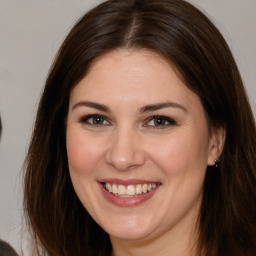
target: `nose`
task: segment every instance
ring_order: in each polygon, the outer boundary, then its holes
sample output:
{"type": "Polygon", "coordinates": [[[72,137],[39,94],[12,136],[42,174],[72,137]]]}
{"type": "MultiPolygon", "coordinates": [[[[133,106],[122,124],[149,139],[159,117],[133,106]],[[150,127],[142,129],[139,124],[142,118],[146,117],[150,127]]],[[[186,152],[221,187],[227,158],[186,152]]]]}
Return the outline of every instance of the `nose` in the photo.
{"type": "Polygon", "coordinates": [[[110,144],[106,153],[106,162],[111,165],[117,170],[122,171],[130,170],[137,167],[141,166],[145,163],[146,159],[146,154],[140,145],[140,141],[139,136],[136,136],[136,132],[131,130],[123,129],[119,129],[121,130],[117,131],[112,135],[110,144]]]}

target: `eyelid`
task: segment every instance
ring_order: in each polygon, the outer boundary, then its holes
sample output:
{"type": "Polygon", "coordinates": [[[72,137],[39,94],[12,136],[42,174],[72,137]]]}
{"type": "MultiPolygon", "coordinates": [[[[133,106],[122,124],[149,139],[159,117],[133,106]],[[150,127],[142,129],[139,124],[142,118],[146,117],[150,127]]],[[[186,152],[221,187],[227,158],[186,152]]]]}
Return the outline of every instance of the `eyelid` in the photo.
{"type": "Polygon", "coordinates": [[[152,116],[147,119],[145,124],[144,125],[144,126],[148,126],[154,128],[162,129],[167,127],[177,125],[177,122],[172,118],[166,116],[158,115],[154,115],[156,116],[152,116]],[[168,122],[168,124],[166,124],[160,125],[162,124],[156,125],[148,125],[149,122],[155,119],[163,119],[163,120],[168,122]]]}
{"type": "Polygon", "coordinates": [[[84,116],[78,120],[80,121],[78,122],[84,123],[88,125],[100,126],[103,125],[109,125],[111,124],[109,120],[106,116],[99,114],[91,114],[84,116]],[[92,118],[101,118],[108,122],[108,124],[100,124],[94,123],[96,124],[88,122],[89,118],[90,119],[92,118]]]}

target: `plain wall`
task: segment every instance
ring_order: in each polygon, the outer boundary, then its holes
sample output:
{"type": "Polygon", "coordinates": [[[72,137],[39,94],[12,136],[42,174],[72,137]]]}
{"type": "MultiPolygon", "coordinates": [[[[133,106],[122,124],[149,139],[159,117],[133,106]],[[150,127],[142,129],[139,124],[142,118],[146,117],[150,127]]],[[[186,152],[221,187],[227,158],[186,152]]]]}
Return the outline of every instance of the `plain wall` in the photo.
{"type": "MultiPolygon", "coordinates": [[[[3,127],[2,139],[0,145],[0,238],[7,240],[19,251],[22,225],[22,188],[21,183],[22,177],[21,170],[31,134],[34,119],[38,102],[49,68],[57,50],[68,31],[84,11],[100,2],[99,0],[44,0],[40,1],[32,0],[0,0],[0,112],[2,117],[3,127]]],[[[224,35],[233,52],[236,59],[246,86],[255,114],[256,112],[256,74],[255,70],[256,64],[256,0],[190,0],[190,2],[205,10],[224,35]]]]}

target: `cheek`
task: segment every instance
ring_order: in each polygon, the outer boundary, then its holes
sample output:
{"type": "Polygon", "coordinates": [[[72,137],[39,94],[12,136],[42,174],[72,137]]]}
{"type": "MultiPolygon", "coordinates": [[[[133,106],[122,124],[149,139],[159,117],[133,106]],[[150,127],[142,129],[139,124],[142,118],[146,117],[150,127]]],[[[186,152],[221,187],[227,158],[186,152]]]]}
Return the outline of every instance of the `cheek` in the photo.
{"type": "Polygon", "coordinates": [[[95,185],[98,183],[92,182],[96,179],[94,171],[97,167],[99,160],[99,148],[95,142],[86,137],[83,131],[79,130],[75,127],[67,129],[66,142],[68,161],[69,170],[72,183],[77,195],[84,206],[88,211],[93,211],[93,206],[97,200],[95,192],[95,185]]]}
{"type": "Polygon", "coordinates": [[[72,131],[72,129],[68,129],[67,132],[66,141],[67,153],[69,165],[69,167],[71,174],[88,175],[93,171],[93,167],[97,162],[100,152],[99,153],[99,148],[95,142],[85,138],[85,137],[82,133],[78,131],[79,132],[72,131]]]}
{"type": "Polygon", "coordinates": [[[171,174],[179,174],[183,172],[189,172],[205,171],[207,166],[208,154],[208,134],[205,130],[197,133],[191,132],[176,134],[160,142],[151,149],[152,153],[151,155],[155,162],[157,162],[163,169],[171,174]],[[157,147],[157,151],[155,150],[157,147]]]}

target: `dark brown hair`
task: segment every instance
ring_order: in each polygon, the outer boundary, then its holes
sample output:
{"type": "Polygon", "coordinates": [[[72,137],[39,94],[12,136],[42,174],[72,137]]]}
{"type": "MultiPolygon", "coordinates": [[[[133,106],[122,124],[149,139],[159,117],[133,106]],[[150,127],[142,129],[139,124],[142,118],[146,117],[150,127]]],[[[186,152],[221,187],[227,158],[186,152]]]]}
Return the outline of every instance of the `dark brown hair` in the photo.
{"type": "Polygon", "coordinates": [[[255,203],[256,191],[256,133],[254,117],[249,104],[238,69],[227,44],[220,33],[208,18],[200,11],[185,1],[179,0],[114,0],[104,2],[84,15],[73,28],[62,45],[48,76],[39,106],[33,134],[25,164],[24,193],[24,207],[36,246],[41,255],[48,254],[54,256],[110,255],[111,247],[108,235],[97,225],[80,202],[72,186],[68,169],[65,136],[65,120],[68,109],[70,91],[86,74],[93,60],[104,53],[118,48],[147,49],[157,52],[174,64],[187,86],[199,96],[211,125],[222,125],[226,130],[226,139],[224,149],[220,159],[220,168],[208,167],[206,174],[203,199],[198,223],[199,227],[198,255],[217,256],[255,255],[256,247],[256,208],[255,203]]]}

